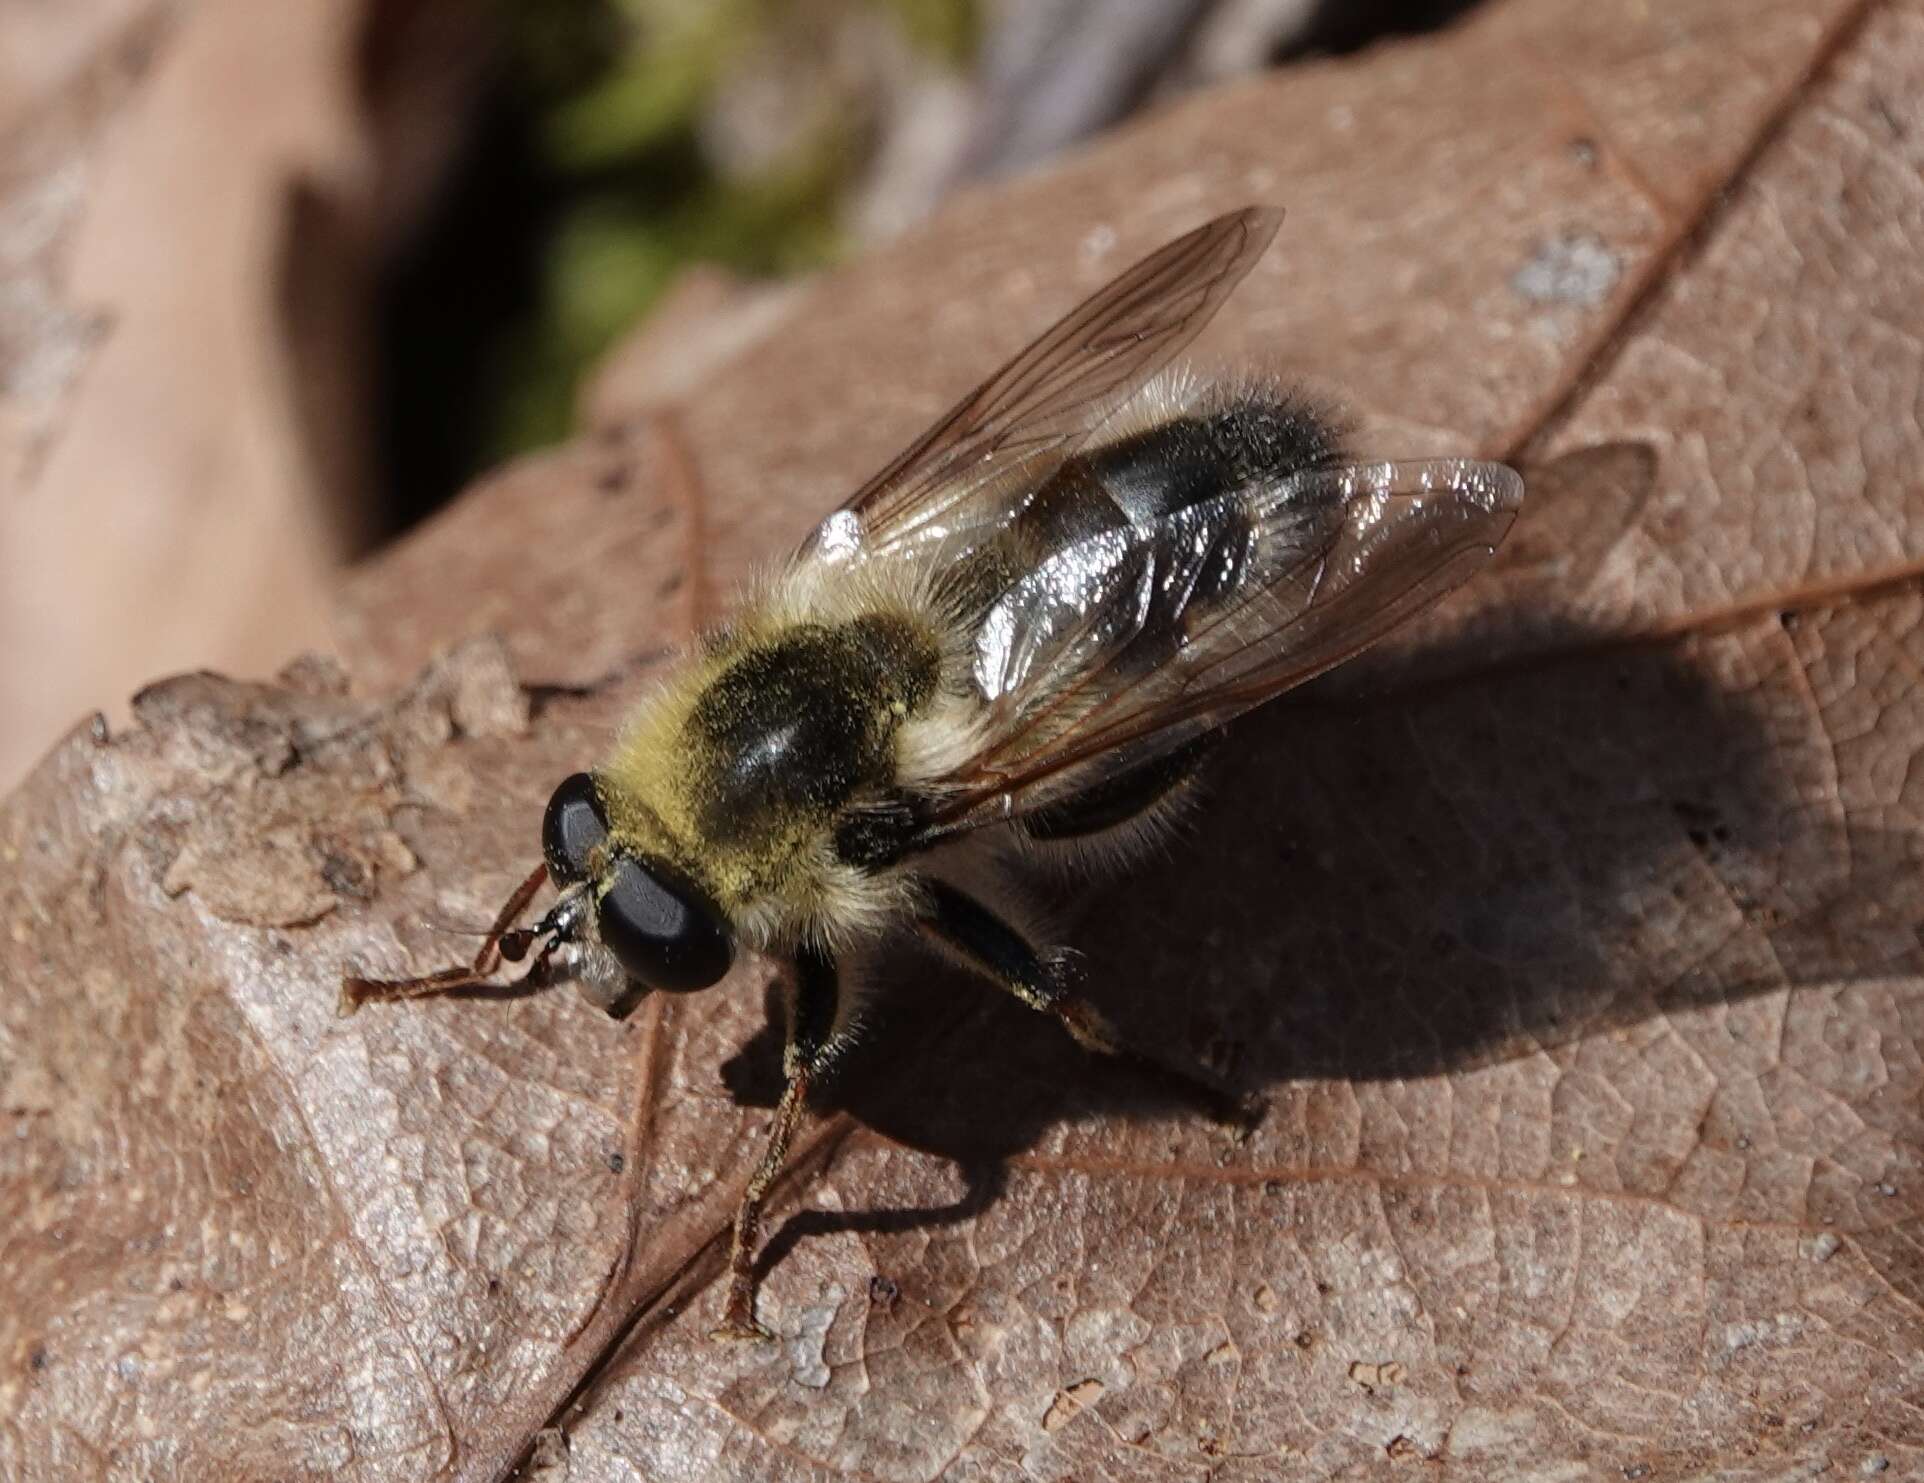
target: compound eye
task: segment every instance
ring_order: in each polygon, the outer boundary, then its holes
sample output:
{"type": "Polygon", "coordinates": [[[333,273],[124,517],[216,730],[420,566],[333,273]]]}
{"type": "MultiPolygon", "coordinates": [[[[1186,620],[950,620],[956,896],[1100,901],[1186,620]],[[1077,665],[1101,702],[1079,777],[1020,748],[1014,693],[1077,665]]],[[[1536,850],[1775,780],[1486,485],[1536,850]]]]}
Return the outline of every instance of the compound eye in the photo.
{"type": "Polygon", "coordinates": [[[725,975],[732,959],[732,944],[718,907],[696,886],[660,862],[625,855],[618,860],[598,904],[599,937],[630,976],[651,987],[678,993],[710,987],[725,975]]]}
{"type": "Polygon", "coordinates": [[[578,773],[565,779],[556,789],[547,806],[542,829],[542,848],[549,872],[557,884],[574,884],[589,877],[589,853],[606,842],[608,827],[590,774],[578,773]]]}

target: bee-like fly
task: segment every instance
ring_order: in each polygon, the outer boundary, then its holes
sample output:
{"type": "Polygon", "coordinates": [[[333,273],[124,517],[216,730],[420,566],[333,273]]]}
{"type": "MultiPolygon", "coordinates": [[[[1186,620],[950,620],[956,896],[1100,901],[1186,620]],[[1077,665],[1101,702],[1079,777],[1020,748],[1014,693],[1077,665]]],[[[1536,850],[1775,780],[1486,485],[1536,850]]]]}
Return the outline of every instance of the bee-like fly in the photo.
{"type": "Polygon", "coordinates": [[[543,863],[512,898],[475,963],[406,981],[347,980],[345,1005],[468,986],[533,951],[535,972],[566,949],[566,967],[613,999],[643,989],[694,991],[718,984],[741,953],[777,955],[787,966],[786,1089],[736,1219],[723,1335],[755,1335],[753,1262],[763,1201],[810,1095],[858,1031],[842,981],[902,924],[1104,1054],[1126,1054],[1115,1031],[1028,927],[1018,881],[1024,862],[1115,860],[1158,835],[1226,721],[1352,655],[1459,583],[1489,557],[1518,511],[1523,483],[1507,466],[1454,459],[1402,464],[1353,462],[1332,420],[1306,401],[1258,383],[1218,390],[1159,374],[1209,320],[1274,237],[1282,213],[1253,207],[1219,217],[1151,255],[1087,300],[979,387],[821,524],[780,573],[746,595],[727,624],[699,641],[636,710],[611,756],[556,788],[542,826],[543,863]],[[512,926],[549,881],[560,895],[535,927],[512,926]]]}

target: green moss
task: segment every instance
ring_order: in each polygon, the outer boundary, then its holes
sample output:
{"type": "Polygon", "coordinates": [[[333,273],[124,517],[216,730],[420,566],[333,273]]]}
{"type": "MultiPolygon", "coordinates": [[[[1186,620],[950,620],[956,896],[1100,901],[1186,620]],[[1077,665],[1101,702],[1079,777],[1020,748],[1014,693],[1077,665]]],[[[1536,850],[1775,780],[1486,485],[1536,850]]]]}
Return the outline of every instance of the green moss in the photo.
{"type": "Polygon", "coordinates": [[[794,122],[794,141],[768,168],[748,178],[721,174],[701,152],[698,129],[719,85],[750,51],[802,25],[831,23],[838,10],[867,10],[890,17],[916,47],[949,66],[965,59],[975,42],[974,0],[495,0],[505,50],[495,102],[467,170],[429,241],[397,268],[390,285],[386,456],[400,483],[401,520],[413,519],[492,462],[570,434],[580,380],[615,340],[637,322],[686,265],[709,260],[748,275],[785,274],[829,263],[842,248],[837,208],[866,158],[868,121],[852,98],[794,122]]]}
{"type": "Polygon", "coordinates": [[[764,22],[765,0],[710,0],[697,4],[673,4],[658,0],[630,0],[635,34],[630,45],[611,57],[602,73],[557,100],[544,128],[549,153],[559,171],[569,174],[618,167],[668,142],[691,125],[729,60],[754,40],[764,22]]]}
{"type": "Polygon", "coordinates": [[[879,9],[893,15],[911,42],[934,59],[955,68],[961,68],[974,57],[979,39],[977,10],[973,0],[876,0],[879,9]]]}
{"type": "Polygon", "coordinates": [[[849,154],[831,128],[809,144],[788,167],[743,184],[704,179],[690,189],[662,194],[612,187],[582,196],[558,218],[544,263],[542,311],[493,452],[501,456],[566,437],[572,428],[578,380],[649,308],[683,268],[693,262],[717,262],[749,275],[780,275],[832,262],[842,244],[834,209],[849,154]]]}

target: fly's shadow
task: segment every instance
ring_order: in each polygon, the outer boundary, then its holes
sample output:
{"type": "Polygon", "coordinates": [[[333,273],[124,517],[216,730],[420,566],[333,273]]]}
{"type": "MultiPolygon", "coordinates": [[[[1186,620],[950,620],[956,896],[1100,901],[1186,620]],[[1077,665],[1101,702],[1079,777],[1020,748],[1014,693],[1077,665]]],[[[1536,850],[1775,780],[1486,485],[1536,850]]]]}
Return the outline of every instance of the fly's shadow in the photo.
{"type": "MultiPolygon", "coordinates": [[[[1792,644],[1730,638],[1620,647],[1495,608],[1458,627],[1456,641],[1371,666],[1399,679],[1396,695],[1358,695],[1352,682],[1268,707],[1236,724],[1187,826],[1163,855],[1086,895],[1063,936],[1084,954],[1087,991],[1135,1044],[1186,1056],[1257,1092],[1307,1078],[1370,1080],[1434,1076],[1540,1052],[1650,1019],[1800,984],[1836,982],[1921,961],[1915,917],[1887,910],[1901,882],[1916,897],[1924,844],[1915,834],[1843,825],[1836,804],[1791,770],[1818,723],[1800,694],[1792,644]],[[1550,657],[1479,668],[1498,620],[1550,657]]],[[[805,1217],[811,1226],[883,1228],[966,1219],[996,1187],[985,1170],[1064,1119],[1166,1110],[1169,1094],[1080,1051],[1054,1023],[926,956],[896,954],[871,1005],[874,1028],[826,1097],[887,1138],[949,1156],[974,1173],[966,1196],[945,1210],[805,1217]]],[[[770,1103],[779,1089],[779,1032],[771,1028],[723,1068],[728,1085],[745,1101],[770,1103]]],[[[1490,573],[1499,593],[1535,596],[1549,559],[1520,528],[1516,558],[1490,573]]],[[[1595,469],[1634,484],[1638,454],[1594,449],[1595,469]]],[[[1620,502],[1596,518],[1627,522],[1635,509],[1620,502]]],[[[1564,499],[1582,493],[1566,468],[1564,499]]]]}

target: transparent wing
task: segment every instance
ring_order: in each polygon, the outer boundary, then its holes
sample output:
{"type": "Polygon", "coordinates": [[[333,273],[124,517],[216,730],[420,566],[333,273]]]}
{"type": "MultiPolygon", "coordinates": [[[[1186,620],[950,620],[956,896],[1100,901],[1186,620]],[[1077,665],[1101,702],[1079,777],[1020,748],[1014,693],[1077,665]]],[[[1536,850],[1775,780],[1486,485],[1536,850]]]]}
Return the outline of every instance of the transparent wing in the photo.
{"type": "Polygon", "coordinates": [[[976,686],[990,709],[985,741],[945,784],[937,821],[959,829],[1007,818],[1068,796],[1167,750],[1348,658],[1463,581],[1490,556],[1515,517],[1524,491],[1520,477],[1504,465],[1460,460],[1318,468],[1171,511],[1149,525],[1109,531],[1058,550],[1002,593],[979,630],[974,658],[976,686]]]}
{"type": "Polygon", "coordinates": [[[941,543],[951,556],[966,548],[969,534],[996,529],[1028,493],[1198,334],[1273,239],[1284,215],[1280,209],[1251,207],[1217,217],[1140,261],[1076,308],[964,399],[824,521],[803,545],[797,559],[849,560],[941,543]]]}

